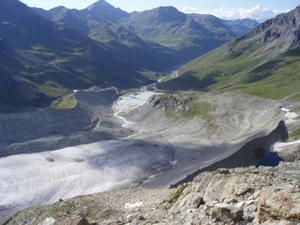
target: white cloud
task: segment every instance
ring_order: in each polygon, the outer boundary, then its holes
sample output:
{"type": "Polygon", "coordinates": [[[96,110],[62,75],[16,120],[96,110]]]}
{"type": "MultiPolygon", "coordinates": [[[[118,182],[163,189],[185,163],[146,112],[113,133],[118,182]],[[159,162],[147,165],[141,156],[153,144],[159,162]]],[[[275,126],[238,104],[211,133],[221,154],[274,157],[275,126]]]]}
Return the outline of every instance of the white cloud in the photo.
{"type": "Polygon", "coordinates": [[[264,8],[260,5],[256,5],[255,7],[246,9],[247,8],[232,8],[224,7],[212,10],[213,11],[207,11],[200,9],[202,8],[186,6],[181,9],[182,12],[189,13],[210,14],[214,15],[220,18],[225,19],[231,20],[236,19],[243,19],[248,18],[255,19],[258,21],[264,21],[277,15],[284,12],[289,11],[287,10],[281,11],[264,8]]]}

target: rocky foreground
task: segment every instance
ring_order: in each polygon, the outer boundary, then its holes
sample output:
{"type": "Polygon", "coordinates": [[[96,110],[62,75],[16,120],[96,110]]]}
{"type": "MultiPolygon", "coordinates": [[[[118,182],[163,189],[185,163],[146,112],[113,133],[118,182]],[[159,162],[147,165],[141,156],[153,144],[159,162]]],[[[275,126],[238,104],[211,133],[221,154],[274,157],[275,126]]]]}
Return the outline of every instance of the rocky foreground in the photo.
{"type": "Polygon", "coordinates": [[[211,172],[205,172],[196,177],[193,182],[179,186],[176,190],[164,189],[153,190],[149,189],[116,191],[80,197],[68,200],[62,200],[52,205],[32,208],[20,212],[10,218],[3,224],[8,225],[22,224],[39,225],[87,225],[130,224],[134,225],[141,224],[179,225],[184,224],[269,224],[300,224],[300,161],[294,162],[282,162],[277,168],[263,167],[257,168],[253,167],[232,169],[221,169],[211,172]]]}

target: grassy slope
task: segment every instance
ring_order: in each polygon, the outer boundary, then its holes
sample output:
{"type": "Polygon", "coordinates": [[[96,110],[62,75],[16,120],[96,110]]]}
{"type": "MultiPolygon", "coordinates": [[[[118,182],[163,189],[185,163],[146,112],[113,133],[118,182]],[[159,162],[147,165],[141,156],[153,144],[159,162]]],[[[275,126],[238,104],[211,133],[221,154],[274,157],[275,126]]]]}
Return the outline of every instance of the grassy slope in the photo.
{"type": "Polygon", "coordinates": [[[300,128],[296,128],[298,129],[293,130],[291,134],[291,137],[296,138],[300,137],[300,128]]]}
{"type": "Polygon", "coordinates": [[[282,98],[287,96],[295,100],[300,100],[300,49],[292,50],[284,54],[278,56],[270,60],[268,60],[263,48],[260,44],[242,43],[244,44],[235,48],[233,53],[229,51],[229,44],[223,46],[198,59],[193,61],[179,70],[180,75],[186,76],[190,75],[198,79],[200,83],[202,79],[209,76],[215,81],[209,84],[204,89],[220,91],[224,91],[233,90],[262,97],[274,99],[282,98]]]}
{"type": "Polygon", "coordinates": [[[77,104],[77,101],[74,95],[75,94],[71,94],[64,96],[52,102],[51,107],[51,108],[56,109],[66,109],[75,108],[77,104]]]}
{"type": "Polygon", "coordinates": [[[195,117],[201,117],[206,120],[208,121],[212,118],[211,115],[212,112],[216,111],[216,105],[215,105],[209,101],[204,100],[200,97],[198,95],[190,94],[184,93],[186,94],[181,95],[175,94],[175,95],[168,93],[170,94],[165,94],[161,96],[161,103],[166,110],[166,111],[170,116],[191,119],[195,117]]]}

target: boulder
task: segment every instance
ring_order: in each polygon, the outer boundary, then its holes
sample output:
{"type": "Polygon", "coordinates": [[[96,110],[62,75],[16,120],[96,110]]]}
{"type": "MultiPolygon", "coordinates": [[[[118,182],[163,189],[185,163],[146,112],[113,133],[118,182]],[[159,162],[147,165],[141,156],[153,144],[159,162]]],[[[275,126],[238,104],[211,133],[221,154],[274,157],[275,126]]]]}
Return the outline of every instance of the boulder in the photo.
{"type": "Polygon", "coordinates": [[[200,207],[200,206],[205,204],[205,203],[201,195],[199,194],[198,194],[194,196],[192,203],[192,207],[196,209],[200,207]]]}
{"type": "Polygon", "coordinates": [[[272,188],[267,189],[261,194],[258,205],[258,211],[256,215],[256,220],[259,224],[267,221],[271,219],[276,220],[281,220],[295,222],[300,222],[300,187],[280,188],[270,187],[272,188]]]}
{"type": "Polygon", "coordinates": [[[217,203],[212,209],[212,218],[218,221],[227,222],[237,222],[243,220],[243,210],[242,208],[238,208],[232,205],[223,203],[217,203]]]}
{"type": "Polygon", "coordinates": [[[98,225],[98,223],[90,223],[87,219],[80,217],[76,218],[71,222],[71,225],[98,225]]]}

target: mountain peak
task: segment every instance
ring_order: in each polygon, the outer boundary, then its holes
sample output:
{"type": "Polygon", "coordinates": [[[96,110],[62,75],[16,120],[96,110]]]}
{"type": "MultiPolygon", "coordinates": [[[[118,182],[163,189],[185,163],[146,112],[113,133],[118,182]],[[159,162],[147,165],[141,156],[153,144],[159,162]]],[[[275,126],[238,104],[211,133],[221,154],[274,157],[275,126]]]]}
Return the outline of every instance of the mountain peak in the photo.
{"type": "Polygon", "coordinates": [[[51,9],[50,8],[50,12],[52,10],[59,10],[59,11],[63,10],[67,10],[69,9],[64,6],[58,6],[56,7],[55,7],[51,9]]]}
{"type": "Polygon", "coordinates": [[[179,11],[178,10],[178,9],[172,6],[163,6],[161,7],[155,8],[154,10],[158,12],[160,14],[175,15],[177,15],[184,14],[179,11]]]}
{"type": "Polygon", "coordinates": [[[64,13],[68,11],[69,9],[63,6],[59,6],[54,8],[53,7],[50,11],[50,12],[54,12],[58,13],[59,12],[64,13]]]}
{"type": "Polygon", "coordinates": [[[52,10],[63,10],[68,9],[64,6],[58,6],[51,9],[52,10]]]}
{"type": "Polygon", "coordinates": [[[104,0],[98,0],[98,1],[91,5],[92,6],[87,7],[88,10],[92,10],[96,9],[100,7],[102,8],[103,7],[114,8],[113,6],[106,1],[104,0]]]}
{"type": "Polygon", "coordinates": [[[115,21],[123,18],[128,16],[129,14],[126,12],[118,8],[116,8],[104,0],[100,0],[83,10],[81,11],[84,12],[90,19],[99,20],[106,20],[115,21]]]}
{"type": "Polygon", "coordinates": [[[168,12],[166,11],[172,12],[170,11],[176,12],[180,12],[177,10],[178,9],[172,6],[161,6],[157,8],[155,8],[162,12],[168,12]]]}
{"type": "Polygon", "coordinates": [[[186,15],[183,13],[177,10],[175,7],[171,6],[162,6],[164,7],[159,7],[149,11],[154,13],[154,18],[158,19],[162,22],[168,22],[185,21],[186,19],[186,15]]]}

